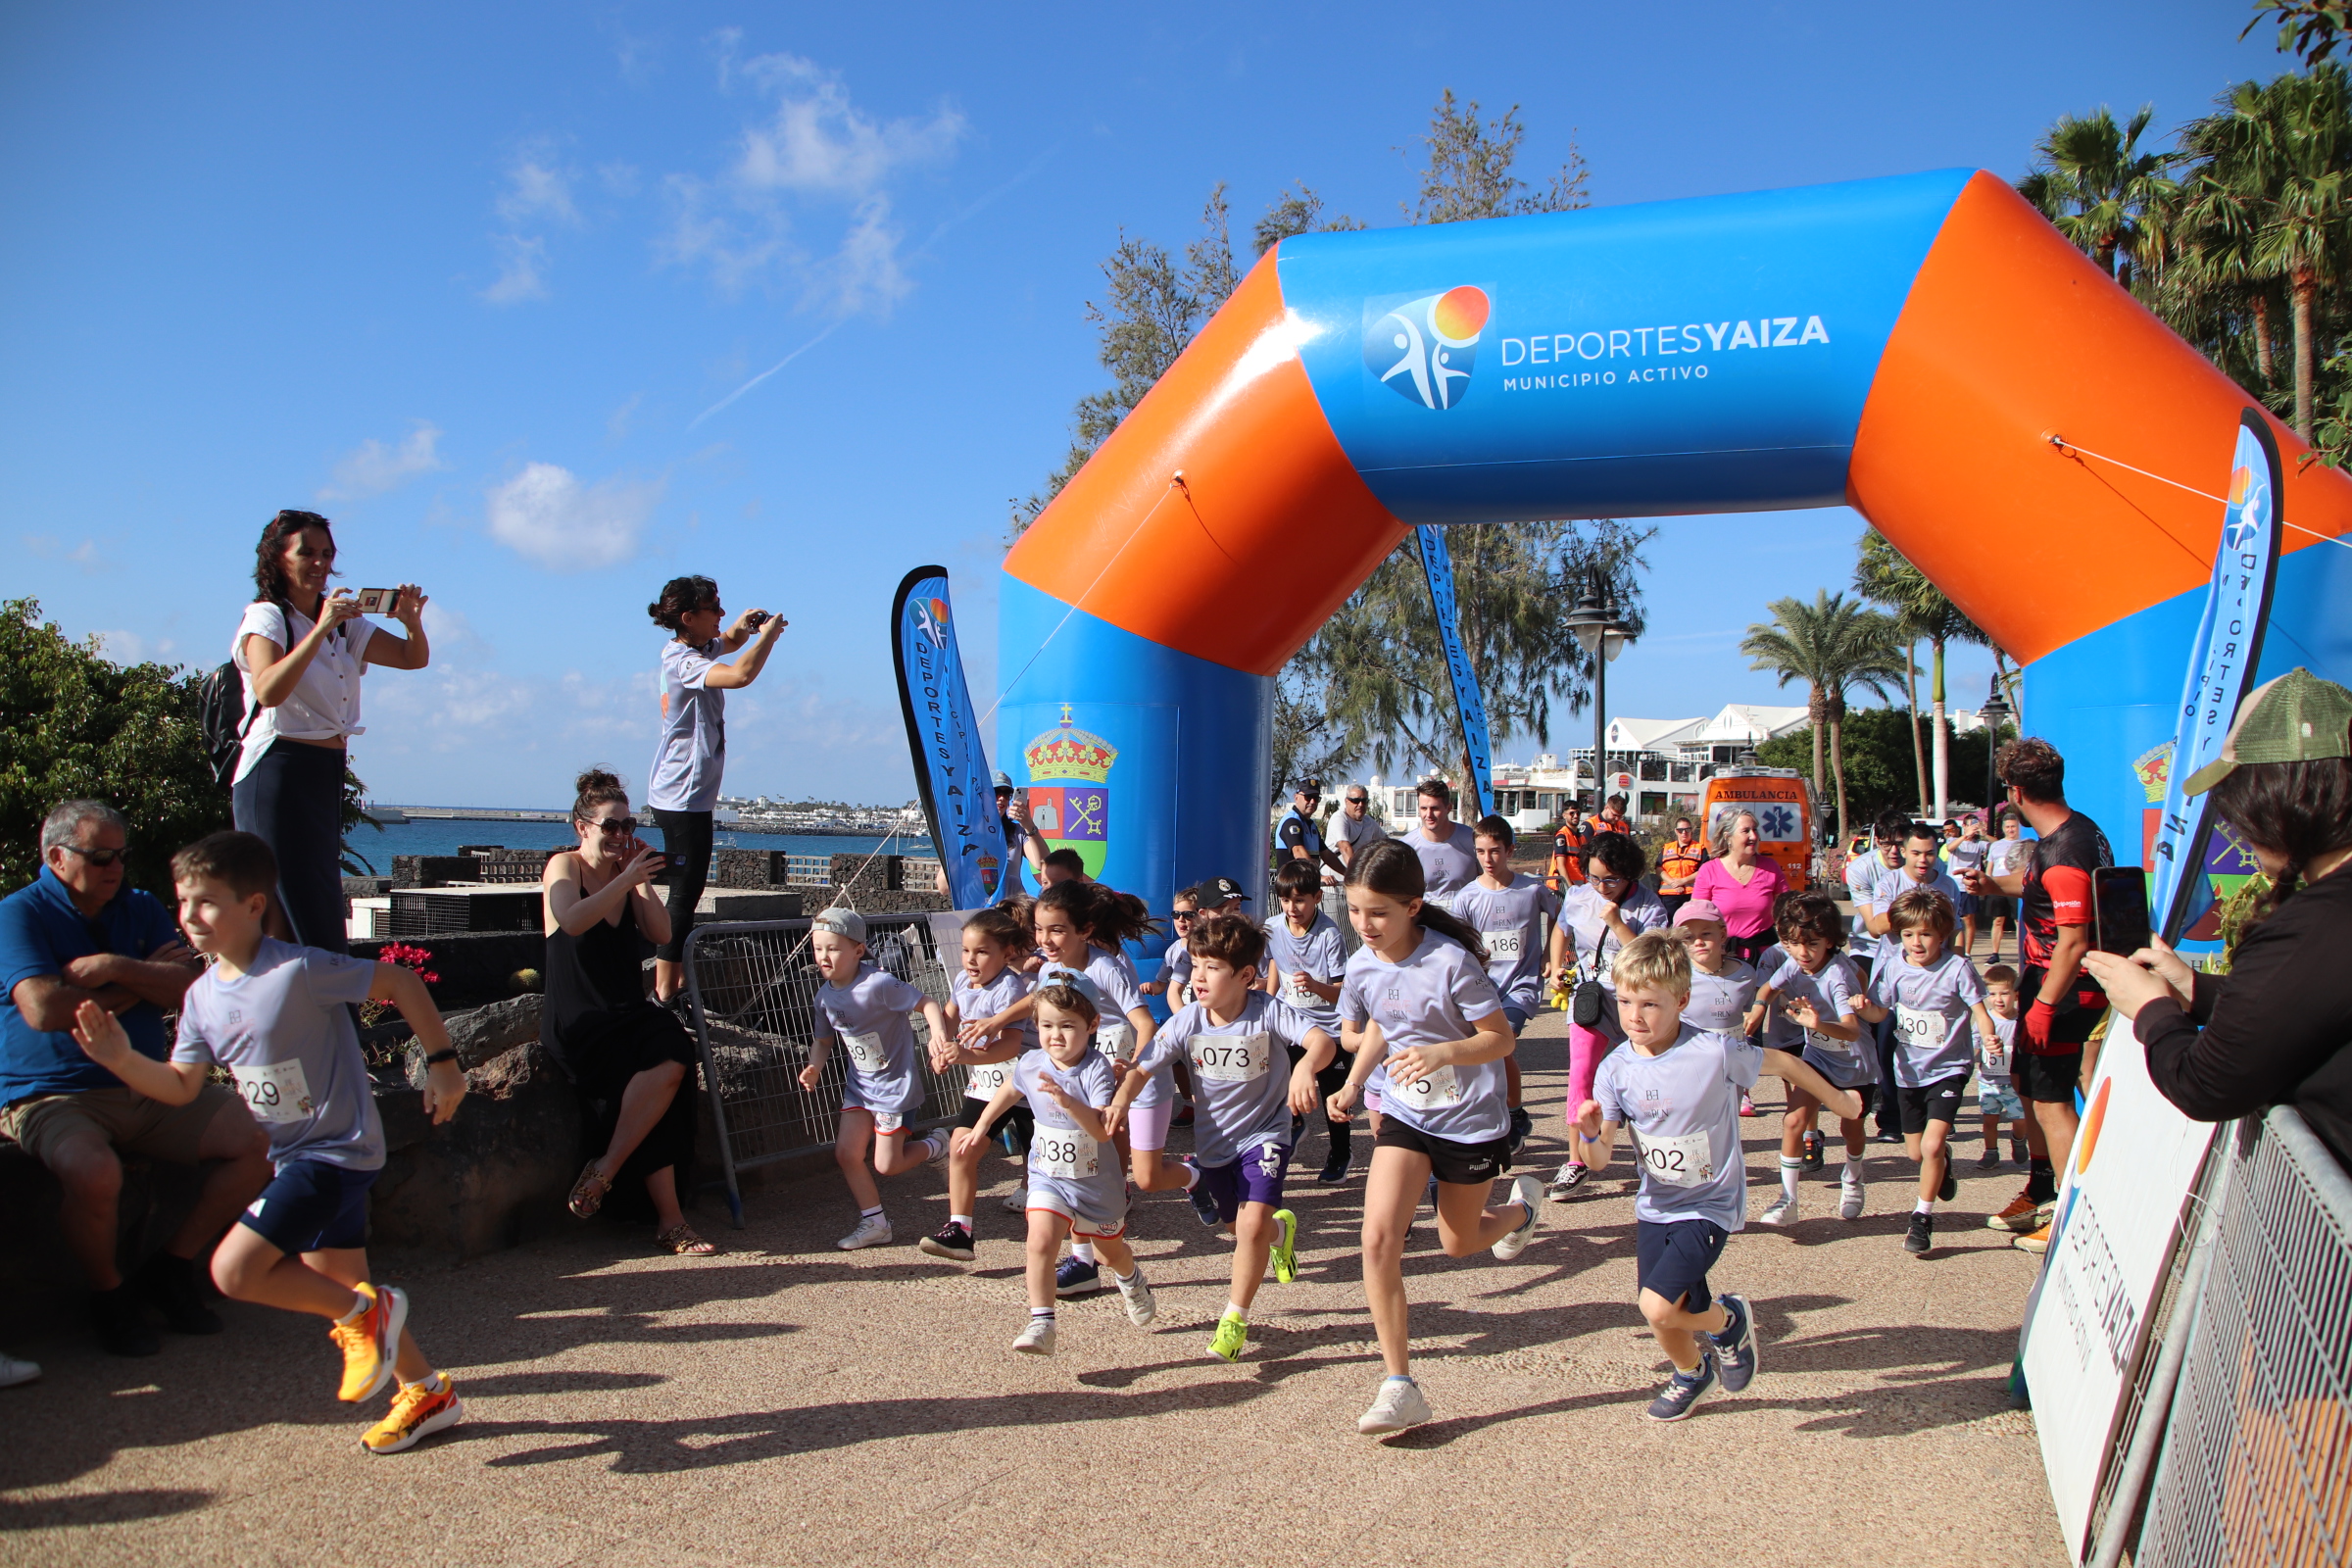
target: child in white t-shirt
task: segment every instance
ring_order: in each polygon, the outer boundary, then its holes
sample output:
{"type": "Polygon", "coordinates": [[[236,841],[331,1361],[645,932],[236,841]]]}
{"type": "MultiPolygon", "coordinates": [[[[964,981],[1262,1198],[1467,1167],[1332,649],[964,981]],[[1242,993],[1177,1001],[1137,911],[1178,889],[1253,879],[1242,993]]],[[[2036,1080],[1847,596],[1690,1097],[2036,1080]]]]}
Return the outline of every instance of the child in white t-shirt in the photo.
{"type": "Polygon", "coordinates": [[[1982,1115],[1984,1146],[1979,1161],[1980,1170],[1992,1170],[1999,1164],[1999,1141],[2003,1122],[2009,1124],[2013,1161],[2023,1166],[2030,1158],[2027,1137],[2030,1127],[2012,1082],[2011,1055],[2020,1009],[2017,972],[2008,965],[1995,963],[1984,971],[1985,1007],[1992,1019],[1994,1039],[1980,1042],[1978,1102],[1982,1115]]]}
{"type": "MultiPolygon", "coordinates": [[[[1776,928],[1785,959],[1765,980],[1745,1020],[1751,1033],[1770,1016],[1803,1037],[1803,1058],[1840,1091],[1878,1082],[1876,1056],[1862,1046],[1866,1032],[1860,1020],[1862,987],[1842,948],[1846,935],[1833,900],[1817,889],[1783,897],[1776,910],[1776,928]]],[[[1806,1143],[1821,1102],[1792,1088],[1785,1119],[1780,1171],[1783,1195],[1758,1220],[1775,1227],[1794,1223],[1798,1209],[1798,1178],[1804,1168],[1806,1143]]],[[[1866,1205],[1861,1164],[1867,1144],[1860,1114],[1839,1119],[1847,1155],[1840,1174],[1840,1217],[1858,1219],[1866,1205]]]]}

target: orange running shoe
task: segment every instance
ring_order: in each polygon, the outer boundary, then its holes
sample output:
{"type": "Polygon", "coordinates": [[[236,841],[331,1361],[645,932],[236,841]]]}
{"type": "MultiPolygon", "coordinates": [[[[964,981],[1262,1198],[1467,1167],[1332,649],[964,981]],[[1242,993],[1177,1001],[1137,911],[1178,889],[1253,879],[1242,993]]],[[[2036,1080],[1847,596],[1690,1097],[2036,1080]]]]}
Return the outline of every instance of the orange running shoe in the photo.
{"type": "Polygon", "coordinates": [[[2045,1224],[2034,1232],[2016,1237],[2012,1244],[2015,1249],[2038,1255],[2046,1253],[2053,1226],[2045,1224]]]}
{"type": "Polygon", "coordinates": [[[362,1437],[362,1446],[372,1454],[389,1454],[409,1448],[428,1435],[462,1422],[466,1412],[452,1381],[445,1374],[440,1377],[442,1387],[436,1392],[425,1383],[402,1385],[395,1395],[391,1410],[385,1419],[362,1437]]]}
{"type": "Polygon", "coordinates": [[[1985,1219],[1986,1227],[2024,1234],[2047,1226],[2054,1212],[2054,1202],[2038,1202],[2022,1191],[2003,1210],[1985,1219]]]}
{"type": "Polygon", "coordinates": [[[380,1391],[394,1376],[394,1364],[408,1310],[406,1294],[393,1287],[376,1288],[364,1283],[354,1288],[368,1305],[356,1321],[330,1324],[330,1335],[344,1354],[345,1368],[338,1397],[347,1402],[363,1401],[380,1391]]]}

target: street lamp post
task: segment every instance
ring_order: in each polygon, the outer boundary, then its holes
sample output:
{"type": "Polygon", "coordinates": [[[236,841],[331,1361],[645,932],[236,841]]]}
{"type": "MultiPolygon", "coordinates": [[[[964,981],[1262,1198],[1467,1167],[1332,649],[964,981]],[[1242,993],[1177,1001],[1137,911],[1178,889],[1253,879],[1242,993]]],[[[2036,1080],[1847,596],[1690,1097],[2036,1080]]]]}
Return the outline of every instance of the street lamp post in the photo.
{"type": "Polygon", "coordinates": [[[1614,604],[1603,597],[1597,577],[1589,587],[1566,621],[1580,646],[1594,657],[1593,719],[1594,723],[1593,777],[1595,788],[1593,810],[1597,816],[1605,801],[1605,673],[1607,664],[1621,654],[1626,640],[1624,622],[1618,617],[1614,604]]]}
{"type": "Polygon", "coordinates": [[[1992,682],[1988,696],[1981,708],[1979,717],[1985,727],[1988,739],[1987,764],[1986,824],[1988,831],[1993,826],[1994,799],[1998,792],[1997,760],[2000,727],[2011,716],[2011,708],[2001,693],[1997,673],[1992,682]]]}

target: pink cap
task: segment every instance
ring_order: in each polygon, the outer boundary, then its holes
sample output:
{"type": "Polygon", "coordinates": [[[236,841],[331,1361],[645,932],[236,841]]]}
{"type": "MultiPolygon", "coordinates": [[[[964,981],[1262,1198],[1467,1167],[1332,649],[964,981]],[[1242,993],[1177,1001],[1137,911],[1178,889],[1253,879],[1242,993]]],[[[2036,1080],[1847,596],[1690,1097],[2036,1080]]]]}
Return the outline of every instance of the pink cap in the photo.
{"type": "Polygon", "coordinates": [[[1704,920],[1723,924],[1727,923],[1719,906],[1710,900],[1694,898],[1686,903],[1674,916],[1673,924],[1677,926],[1688,922],[1704,920]]]}

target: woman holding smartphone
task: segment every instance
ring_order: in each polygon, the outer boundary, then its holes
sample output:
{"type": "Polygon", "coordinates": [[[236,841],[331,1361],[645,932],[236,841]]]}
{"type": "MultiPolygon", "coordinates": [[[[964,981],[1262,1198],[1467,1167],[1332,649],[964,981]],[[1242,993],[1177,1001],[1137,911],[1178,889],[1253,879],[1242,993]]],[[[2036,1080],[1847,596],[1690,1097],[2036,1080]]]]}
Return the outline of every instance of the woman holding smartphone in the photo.
{"type": "Polygon", "coordinates": [[[708,875],[712,854],[713,813],[721,789],[725,748],[724,692],[749,686],[759,675],[785,621],[762,610],[748,611],[722,635],[723,612],[716,583],[706,575],[671,578],[647,612],[654,621],[674,634],[661,655],[661,737],[651,771],[647,803],[661,830],[670,868],[666,899],[670,932],[656,953],[656,1000],[668,1004],[683,987],[683,951],[708,875]],[[730,665],[717,661],[748,646],[750,650],[730,665]]]}
{"type": "Polygon", "coordinates": [[[232,642],[231,658],[241,672],[247,717],[231,792],[234,823],[269,842],[279,864],[279,906],[293,942],[338,954],[347,948],[341,878],[342,808],[347,737],[361,733],[361,678],[368,665],[421,670],[430,657],[421,615],[427,599],[415,584],[402,584],[387,611],[406,632],[398,635],[365,618],[362,604],[348,589],[327,590],[337,555],[328,519],[317,513],[279,511],[266,527],[255,552],[256,600],[248,606],[232,642]]]}

